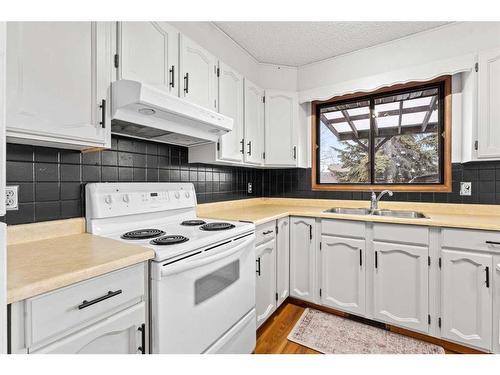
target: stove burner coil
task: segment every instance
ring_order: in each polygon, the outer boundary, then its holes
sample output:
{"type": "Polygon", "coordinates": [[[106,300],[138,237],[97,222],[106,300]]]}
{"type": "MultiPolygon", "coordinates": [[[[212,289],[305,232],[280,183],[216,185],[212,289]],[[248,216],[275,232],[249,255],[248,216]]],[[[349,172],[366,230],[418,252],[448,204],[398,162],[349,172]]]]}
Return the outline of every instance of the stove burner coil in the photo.
{"type": "Polygon", "coordinates": [[[181,235],[166,235],[168,236],[164,236],[153,239],[150,243],[154,245],[172,245],[181,243],[185,242],[189,240],[188,238],[181,235]]]}
{"type": "Polygon", "coordinates": [[[148,239],[160,236],[165,234],[165,232],[157,229],[139,229],[141,230],[137,230],[131,231],[126,233],[121,236],[122,239],[133,240],[138,239],[136,240],[143,239],[148,239]]]}
{"type": "Polygon", "coordinates": [[[213,222],[201,226],[200,229],[207,231],[214,231],[225,230],[230,229],[235,227],[236,226],[230,223],[220,222],[213,222]]]}
{"type": "Polygon", "coordinates": [[[196,219],[192,220],[187,220],[182,222],[181,225],[186,226],[199,226],[205,224],[206,224],[206,222],[202,220],[196,219]]]}

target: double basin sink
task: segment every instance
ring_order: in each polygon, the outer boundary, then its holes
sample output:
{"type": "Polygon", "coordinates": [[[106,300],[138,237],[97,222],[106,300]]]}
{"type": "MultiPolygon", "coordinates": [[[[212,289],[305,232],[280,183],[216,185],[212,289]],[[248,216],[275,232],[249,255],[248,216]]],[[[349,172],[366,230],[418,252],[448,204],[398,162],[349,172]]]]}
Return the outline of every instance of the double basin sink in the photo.
{"type": "Polygon", "coordinates": [[[394,210],[390,210],[382,209],[373,210],[365,208],[350,208],[336,207],[323,211],[326,213],[342,214],[353,215],[365,215],[380,216],[402,218],[416,219],[429,218],[422,213],[414,211],[394,210]]]}

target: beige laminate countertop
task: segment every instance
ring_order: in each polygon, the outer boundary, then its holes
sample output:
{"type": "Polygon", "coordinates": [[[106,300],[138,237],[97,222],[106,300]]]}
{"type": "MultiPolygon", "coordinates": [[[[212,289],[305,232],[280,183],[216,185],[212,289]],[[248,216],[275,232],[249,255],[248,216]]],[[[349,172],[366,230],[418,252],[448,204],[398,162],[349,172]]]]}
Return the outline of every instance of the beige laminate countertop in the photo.
{"type": "Polygon", "coordinates": [[[72,221],[62,221],[12,226],[8,227],[7,235],[8,239],[7,260],[7,303],[12,303],[60,288],[154,258],[154,252],[150,249],[84,233],[80,219],[72,219],[72,221]],[[21,241],[20,232],[29,233],[27,241],[21,241]],[[42,239],[37,239],[37,232],[43,235],[42,239]]]}
{"type": "Polygon", "coordinates": [[[370,202],[362,201],[353,201],[310,199],[280,198],[257,198],[234,201],[198,205],[198,216],[208,218],[227,220],[237,220],[250,221],[258,225],[287,216],[299,216],[377,222],[406,224],[445,227],[452,227],[500,231],[500,206],[490,205],[447,204],[402,202],[380,202],[379,207],[385,209],[412,210],[424,213],[429,218],[417,219],[409,219],[368,215],[351,215],[324,213],[326,209],[334,207],[368,207],[370,202]]]}

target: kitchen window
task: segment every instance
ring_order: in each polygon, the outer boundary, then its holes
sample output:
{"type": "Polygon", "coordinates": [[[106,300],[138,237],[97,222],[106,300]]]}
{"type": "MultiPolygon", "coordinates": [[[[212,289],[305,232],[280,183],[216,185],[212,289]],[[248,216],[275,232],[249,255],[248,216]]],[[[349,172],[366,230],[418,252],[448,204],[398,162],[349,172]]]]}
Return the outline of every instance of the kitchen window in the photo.
{"type": "Polygon", "coordinates": [[[371,93],[347,95],[322,102],[313,102],[313,165],[312,182],[313,190],[379,190],[388,188],[395,191],[451,191],[451,78],[447,76],[426,82],[412,83],[384,88],[371,93]]]}

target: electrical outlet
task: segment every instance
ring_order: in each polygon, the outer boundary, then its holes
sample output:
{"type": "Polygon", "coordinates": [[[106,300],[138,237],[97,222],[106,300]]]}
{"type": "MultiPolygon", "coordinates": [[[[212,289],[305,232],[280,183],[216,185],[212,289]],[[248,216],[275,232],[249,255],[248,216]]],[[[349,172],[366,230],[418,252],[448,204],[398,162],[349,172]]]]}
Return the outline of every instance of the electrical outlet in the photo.
{"type": "Polygon", "coordinates": [[[471,196],[472,186],[471,182],[460,182],[460,195],[463,196],[471,196]]]}
{"type": "Polygon", "coordinates": [[[15,186],[6,186],[5,189],[5,194],[6,194],[5,198],[6,210],[18,210],[18,187],[17,185],[15,186]]]}
{"type": "Polygon", "coordinates": [[[247,190],[248,194],[252,194],[253,190],[253,187],[251,182],[250,181],[247,185],[247,190]]]}

